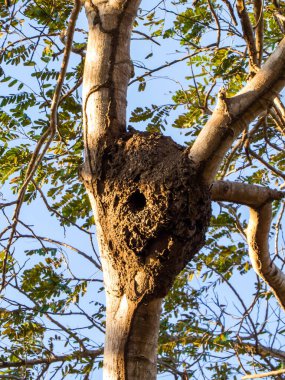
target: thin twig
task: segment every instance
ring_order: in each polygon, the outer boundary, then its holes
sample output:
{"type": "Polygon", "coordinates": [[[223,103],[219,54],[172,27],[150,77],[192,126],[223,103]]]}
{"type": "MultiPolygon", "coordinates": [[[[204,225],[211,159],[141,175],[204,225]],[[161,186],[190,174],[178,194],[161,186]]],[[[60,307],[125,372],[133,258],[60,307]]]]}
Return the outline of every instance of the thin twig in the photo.
{"type": "Polygon", "coordinates": [[[54,93],[51,105],[51,110],[49,127],[39,140],[28,166],[24,182],[18,194],[18,202],[14,212],[12,228],[11,234],[6,248],[2,266],[2,281],[0,290],[0,294],[5,287],[7,266],[7,262],[10,248],[12,244],[17,225],[20,212],[23,203],[27,188],[34,174],[41,162],[51,143],[56,132],[57,124],[57,112],[61,93],[69,61],[77,17],[81,8],[81,0],[74,0],[74,6],[70,17],[66,40],[66,44],[61,68],[54,93]]]}
{"type": "Polygon", "coordinates": [[[279,176],[285,180],[285,174],[280,170],[274,167],[266,161],[260,156],[256,153],[250,148],[248,148],[248,152],[255,158],[259,161],[270,170],[275,174],[278,176],[279,176]]]}
{"type": "Polygon", "coordinates": [[[151,41],[156,44],[160,46],[160,42],[159,44],[152,36],[148,36],[148,35],[140,31],[134,30],[132,33],[140,35],[151,41]]]}
{"type": "Polygon", "coordinates": [[[217,28],[217,45],[219,48],[221,36],[221,27],[220,22],[213,5],[211,1],[212,0],[207,0],[209,7],[216,24],[217,28]]]}

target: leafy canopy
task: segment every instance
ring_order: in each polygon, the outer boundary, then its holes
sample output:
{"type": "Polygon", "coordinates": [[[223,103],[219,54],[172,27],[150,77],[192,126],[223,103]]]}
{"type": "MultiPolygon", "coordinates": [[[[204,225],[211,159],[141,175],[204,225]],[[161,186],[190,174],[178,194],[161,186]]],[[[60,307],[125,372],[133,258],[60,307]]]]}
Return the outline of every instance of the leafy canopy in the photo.
{"type": "MultiPolygon", "coordinates": [[[[1,91],[0,136],[1,230],[0,239],[3,261],[10,236],[11,244],[7,260],[6,288],[1,296],[0,323],[1,335],[0,374],[22,379],[63,378],[88,379],[102,364],[102,346],[105,323],[105,309],[102,294],[102,278],[94,235],[93,219],[85,190],[77,175],[83,160],[81,88],[87,33],[83,11],[77,24],[70,63],[65,78],[57,115],[58,121],[56,133],[27,188],[16,231],[11,238],[12,217],[18,192],[22,188],[29,163],[37,144],[49,126],[51,104],[65,46],[67,25],[74,3],[69,0],[14,1],[9,9],[0,2],[0,75],[1,91]]],[[[256,278],[250,269],[244,232],[247,216],[241,206],[220,203],[215,206],[206,246],[180,275],[164,303],[159,344],[159,370],[177,379],[237,379],[244,373],[282,368],[285,356],[282,352],[284,328],[278,307],[265,285],[256,278]]],[[[235,4],[227,1],[200,0],[190,3],[184,0],[155,2],[150,5],[144,0],[134,26],[133,58],[136,73],[129,86],[135,97],[130,103],[130,125],[153,132],[172,134],[190,146],[213,111],[219,89],[225,87],[228,96],[234,95],[244,86],[250,75],[250,56],[235,4]],[[170,93],[158,92],[169,85],[170,93]]],[[[241,137],[225,158],[218,178],[237,179],[245,182],[279,187],[284,179],[280,174],[284,169],[284,116],[267,110],[241,137]]],[[[285,17],[285,6],[281,3],[278,8],[266,0],[260,14],[263,24],[263,62],[269,56],[283,36],[279,15],[285,17]]],[[[275,221],[273,225],[271,247],[277,261],[283,263],[284,239],[281,228],[284,205],[276,202],[274,206],[275,221]]],[[[245,6],[256,34],[258,29],[254,3],[248,1],[245,6]]]]}

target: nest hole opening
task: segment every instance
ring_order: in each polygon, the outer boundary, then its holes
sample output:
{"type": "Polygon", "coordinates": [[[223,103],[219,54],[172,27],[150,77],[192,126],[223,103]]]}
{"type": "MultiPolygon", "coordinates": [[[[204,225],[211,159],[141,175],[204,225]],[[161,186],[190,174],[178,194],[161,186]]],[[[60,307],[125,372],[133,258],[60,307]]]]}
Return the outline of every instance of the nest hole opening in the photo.
{"type": "Polygon", "coordinates": [[[138,190],[137,190],[129,196],[128,201],[129,206],[132,212],[135,212],[133,213],[140,211],[144,209],[146,205],[146,199],[143,193],[142,193],[138,190]]]}

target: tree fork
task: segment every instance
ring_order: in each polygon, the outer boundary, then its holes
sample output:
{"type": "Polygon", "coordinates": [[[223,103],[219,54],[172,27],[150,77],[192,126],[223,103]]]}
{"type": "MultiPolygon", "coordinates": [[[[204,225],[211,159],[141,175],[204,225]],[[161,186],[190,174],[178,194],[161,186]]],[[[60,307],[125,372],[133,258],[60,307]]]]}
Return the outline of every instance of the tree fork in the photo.
{"type": "MultiPolygon", "coordinates": [[[[126,133],[119,139],[114,141],[113,145],[106,147],[102,159],[100,177],[92,176],[91,182],[85,181],[96,220],[107,298],[107,321],[105,371],[107,379],[116,379],[107,373],[121,373],[119,379],[145,379],[144,374],[134,374],[130,344],[135,341],[136,331],[142,331],[141,318],[135,318],[146,308],[151,314],[152,306],[167,294],[173,283],[175,278],[204,243],[204,239],[210,216],[210,197],[208,188],[203,185],[184,149],[167,137],[146,133],[126,133]],[[116,363],[117,372],[114,368],[116,363]]],[[[136,368],[144,367],[144,371],[153,372],[156,354],[156,350],[151,351],[153,356],[151,360],[145,360],[144,346],[137,344],[136,359],[136,368]]],[[[148,338],[149,342],[145,346],[154,346],[153,337],[158,335],[158,323],[148,338]]],[[[155,314],[159,320],[159,313],[156,308],[155,314]]]]}
{"type": "Polygon", "coordinates": [[[276,265],[270,256],[268,241],[272,217],[272,202],[275,200],[282,200],[285,195],[284,191],[279,191],[268,188],[255,185],[225,181],[216,181],[212,186],[211,192],[213,200],[220,201],[234,202],[248,206],[250,211],[249,223],[246,232],[249,249],[249,256],[254,270],[270,287],[281,307],[285,310],[285,274],[276,265]]]}
{"type": "Polygon", "coordinates": [[[204,239],[210,216],[210,195],[208,187],[203,184],[185,150],[169,138],[154,134],[134,132],[126,132],[126,104],[127,88],[131,73],[130,55],[129,51],[132,24],[140,1],[94,1],[85,3],[89,26],[89,33],[83,83],[83,105],[86,160],[81,174],[93,208],[102,262],[107,299],[107,319],[104,364],[104,379],[113,380],[156,379],[156,356],[161,300],[168,292],[175,278],[204,243],[204,239]],[[144,339],[139,338],[144,331],[144,339]]]}

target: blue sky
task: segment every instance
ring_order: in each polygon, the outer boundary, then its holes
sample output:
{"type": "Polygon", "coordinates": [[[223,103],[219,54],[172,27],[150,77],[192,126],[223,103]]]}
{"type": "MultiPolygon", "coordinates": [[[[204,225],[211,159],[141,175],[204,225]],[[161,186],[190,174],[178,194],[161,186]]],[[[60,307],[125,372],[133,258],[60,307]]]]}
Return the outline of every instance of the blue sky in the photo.
{"type": "MultiPolygon", "coordinates": [[[[189,75],[190,67],[183,62],[169,68],[165,69],[157,74],[155,78],[151,76],[147,81],[146,91],[142,92],[137,91],[138,83],[130,86],[128,97],[128,109],[129,113],[135,108],[139,106],[145,106],[153,104],[161,104],[171,102],[172,93],[179,89],[185,85],[185,76],[189,75]]],[[[28,206],[24,206],[21,213],[21,217],[27,224],[31,226],[37,234],[41,236],[52,237],[53,239],[63,241],[89,254],[93,254],[89,239],[75,228],[71,228],[64,231],[55,217],[51,217],[40,198],[28,206]]],[[[146,61],[150,68],[158,66],[165,62],[176,58],[178,53],[181,56],[187,53],[177,42],[168,40],[165,45],[161,40],[162,46],[160,47],[151,42],[139,41],[135,40],[132,44],[132,56],[135,61],[143,61],[146,56],[153,52],[153,57],[146,61]]],[[[102,278],[100,273],[86,261],[83,261],[81,257],[70,250],[65,249],[68,258],[71,271],[83,278],[102,278]]],[[[96,291],[100,285],[93,283],[82,304],[91,315],[92,309],[91,301],[102,301],[104,296],[96,291]]],[[[170,122],[166,128],[165,134],[169,135],[179,143],[184,144],[187,139],[185,135],[188,130],[179,130],[171,127],[171,117],[170,122]]],[[[25,239],[16,245],[18,257],[24,256],[24,251],[35,247],[35,242],[31,239],[25,239]]],[[[254,282],[256,276],[252,273],[247,277],[248,281],[238,285],[240,292],[244,294],[252,294],[249,291],[249,281],[254,282]]],[[[81,326],[82,320],[74,317],[63,317],[62,319],[66,325],[74,326],[81,326]]],[[[226,287],[221,287],[222,297],[230,303],[232,295],[226,287]]],[[[27,68],[13,72],[14,76],[20,78],[27,78],[27,68]]],[[[85,17],[83,13],[80,18],[78,26],[85,28],[85,17]]],[[[99,343],[103,341],[102,333],[91,338],[99,343]]],[[[1,190],[7,199],[11,196],[8,189],[6,188],[1,190]]],[[[70,62],[70,67],[77,62],[77,58],[73,57],[70,62]]],[[[148,0],[145,0],[141,3],[143,8],[148,6],[148,0]]],[[[5,224],[5,219],[2,214],[0,218],[0,224],[5,224]]],[[[135,128],[144,129],[145,125],[134,125],[135,128]]],[[[160,379],[170,379],[170,376],[160,375],[160,379]]],[[[6,91],[3,85],[1,91],[6,91]]],[[[251,297],[246,301],[250,303],[251,297]]]]}

